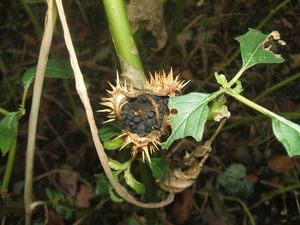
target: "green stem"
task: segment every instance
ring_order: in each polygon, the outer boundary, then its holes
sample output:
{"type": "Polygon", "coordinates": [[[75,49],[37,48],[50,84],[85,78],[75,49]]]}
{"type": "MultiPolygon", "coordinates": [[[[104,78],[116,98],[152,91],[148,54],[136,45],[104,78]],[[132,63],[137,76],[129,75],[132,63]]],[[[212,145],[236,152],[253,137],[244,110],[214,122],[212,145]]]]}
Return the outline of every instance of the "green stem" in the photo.
{"type": "MultiPolygon", "coordinates": [[[[149,168],[144,162],[139,162],[139,167],[140,167],[142,183],[145,185],[146,189],[145,198],[146,202],[152,202],[156,200],[156,194],[157,190],[153,177],[149,168]]],[[[152,225],[157,224],[156,213],[157,213],[157,209],[145,209],[145,217],[147,224],[148,225],[152,225]]]]}
{"type": "Polygon", "coordinates": [[[12,172],[15,156],[16,149],[17,139],[15,139],[14,142],[9,151],[8,158],[5,170],[4,177],[2,181],[2,182],[1,186],[2,190],[7,190],[7,189],[9,185],[12,172]]]}
{"type": "Polygon", "coordinates": [[[0,108],[0,114],[7,115],[10,113],[10,112],[2,108],[0,108]]]}
{"type": "Polygon", "coordinates": [[[22,0],[20,1],[25,11],[29,17],[34,27],[35,32],[36,34],[39,38],[41,37],[43,32],[42,31],[41,26],[40,26],[38,21],[34,15],[31,9],[28,5],[25,0],[22,0]]]}
{"type": "Polygon", "coordinates": [[[228,89],[227,88],[226,93],[231,96],[248,106],[271,118],[272,119],[276,119],[283,123],[296,129],[298,129],[296,124],[295,124],[288,120],[267,109],[252,101],[238,94],[234,93],[234,91],[230,89],[228,89]]]}
{"type": "Polygon", "coordinates": [[[224,198],[227,200],[238,202],[243,208],[249,218],[250,222],[251,225],[256,225],[255,221],[250,211],[246,205],[241,199],[227,196],[224,198]]]}
{"type": "MultiPolygon", "coordinates": [[[[289,1],[290,0],[285,0],[279,4],[272,10],[270,12],[255,28],[255,29],[259,30],[267,24],[277,12],[281,10],[289,1]]],[[[224,64],[219,68],[218,67],[218,71],[221,71],[228,67],[230,65],[231,65],[234,60],[239,56],[240,50],[239,48],[238,48],[224,64]]],[[[199,89],[202,89],[207,83],[214,75],[214,72],[213,72],[203,81],[199,87],[199,89]]]]}
{"type": "Polygon", "coordinates": [[[22,100],[20,107],[22,111],[23,110],[25,109],[25,105],[27,94],[29,89],[29,85],[27,88],[26,87],[23,93],[22,100]]]}
{"type": "Polygon", "coordinates": [[[278,115],[269,110],[254,102],[248,99],[241,95],[235,93],[231,90],[229,90],[225,92],[231,96],[248,106],[254,109],[267,116],[272,118],[277,116],[278,115]]]}
{"type": "Polygon", "coordinates": [[[264,203],[268,200],[269,200],[277,196],[282,195],[286,193],[294,191],[298,189],[300,189],[300,183],[297,183],[292,185],[280,188],[277,189],[277,190],[269,192],[269,193],[264,195],[258,202],[249,207],[251,209],[255,208],[264,203]]]}
{"type": "Polygon", "coordinates": [[[269,14],[257,25],[256,29],[258,29],[258,30],[262,28],[269,20],[271,20],[272,17],[288,3],[289,3],[289,0],[285,0],[279,4],[273,9],[271,9],[269,14]]]}
{"type": "Polygon", "coordinates": [[[130,27],[126,12],[124,0],[103,0],[104,7],[107,17],[112,37],[115,47],[120,63],[124,78],[125,78],[137,88],[141,89],[145,78],[142,65],[130,27]],[[132,72],[134,74],[132,77],[132,72]],[[131,74],[131,76],[128,75],[131,74]]]}
{"type": "Polygon", "coordinates": [[[258,101],[265,96],[276,90],[281,88],[282,87],[295,80],[300,78],[300,72],[298,73],[297,73],[293,75],[288,77],[287,79],[283,80],[267,89],[255,98],[253,101],[257,102],[258,101]]]}
{"type": "Polygon", "coordinates": [[[79,125],[80,124],[80,120],[79,115],[77,109],[77,108],[74,97],[73,98],[72,92],[69,85],[68,80],[64,79],[63,82],[63,84],[65,91],[66,94],[68,99],[69,99],[70,105],[73,111],[74,117],[74,118],[76,125],[79,125]]]}
{"type": "Polygon", "coordinates": [[[245,71],[247,69],[247,65],[250,61],[249,59],[248,61],[238,72],[229,82],[227,85],[228,88],[231,88],[241,76],[245,71]]]}

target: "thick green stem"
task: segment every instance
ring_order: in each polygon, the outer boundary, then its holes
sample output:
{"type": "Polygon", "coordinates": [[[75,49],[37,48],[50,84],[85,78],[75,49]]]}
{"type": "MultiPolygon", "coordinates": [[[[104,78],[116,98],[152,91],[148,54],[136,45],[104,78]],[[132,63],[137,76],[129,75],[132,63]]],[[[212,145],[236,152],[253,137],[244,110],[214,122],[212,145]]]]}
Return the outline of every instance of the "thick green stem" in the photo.
{"type": "Polygon", "coordinates": [[[115,47],[121,66],[122,72],[121,76],[126,79],[136,88],[141,89],[145,78],[141,61],[134,40],[130,27],[128,18],[126,12],[124,0],[103,0],[104,6],[108,20],[110,30],[115,47]]]}
{"type": "Polygon", "coordinates": [[[26,211],[25,224],[30,225],[31,223],[32,207],[31,209],[32,197],[32,183],[34,162],[36,133],[38,118],[39,107],[41,98],[42,91],[45,72],[51,45],[56,17],[56,10],[52,0],[48,0],[48,10],[47,12],[45,29],[40,49],[35,80],[34,85],[32,102],[29,120],[28,133],[26,156],[25,179],[24,195],[25,213],[26,211]]]}
{"type": "Polygon", "coordinates": [[[16,138],[15,140],[9,151],[8,158],[5,170],[4,177],[2,181],[2,182],[1,186],[2,190],[7,190],[10,180],[12,172],[15,156],[17,140],[16,138]]]}

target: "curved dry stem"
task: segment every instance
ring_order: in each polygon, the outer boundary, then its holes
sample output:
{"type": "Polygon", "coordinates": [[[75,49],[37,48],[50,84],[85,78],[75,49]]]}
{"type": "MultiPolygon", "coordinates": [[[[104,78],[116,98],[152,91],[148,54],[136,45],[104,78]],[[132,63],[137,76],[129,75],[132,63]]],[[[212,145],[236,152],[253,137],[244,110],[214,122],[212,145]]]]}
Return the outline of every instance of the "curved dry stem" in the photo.
{"type": "Polygon", "coordinates": [[[49,53],[53,35],[56,11],[53,8],[53,0],[48,0],[48,8],[45,21],[45,29],[41,45],[37,66],[36,76],[35,79],[33,91],[33,97],[32,102],[29,119],[27,144],[26,155],[25,182],[24,193],[24,199],[26,218],[26,225],[31,225],[31,218],[32,210],[31,206],[32,200],[32,182],[34,162],[35,147],[36,133],[38,117],[40,102],[42,91],[45,72],[49,53]]]}
{"type": "Polygon", "coordinates": [[[174,195],[170,193],[167,199],[163,201],[155,203],[147,203],[141,202],[137,200],[131,195],[125,189],[118,181],[113,178],[111,169],[108,165],[108,159],[102,144],[99,139],[97,126],[94,119],[93,112],[87,92],[84,82],[83,77],[77,59],[73,45],[68,26],[66,20],[63,7],[61,0],[56,0],[58,10],[64,33],[65,42],[70,55],[70,61],[74,72],[76,87],[77,92],[84,106],[86,113],[92,136],[97,153],[104,170],[109,180],[113,187],[120,196],[128,202],[140,207],[147,208],[157,208],[165,206],[172,202],[174,198],[174,195]]]}

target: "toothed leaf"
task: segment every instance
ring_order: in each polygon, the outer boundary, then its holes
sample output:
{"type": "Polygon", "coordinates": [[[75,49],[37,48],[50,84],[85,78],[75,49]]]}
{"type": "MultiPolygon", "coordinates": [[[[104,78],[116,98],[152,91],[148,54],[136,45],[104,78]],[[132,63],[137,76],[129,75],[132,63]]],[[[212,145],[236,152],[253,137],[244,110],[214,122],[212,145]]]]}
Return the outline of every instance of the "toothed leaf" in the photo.
{"type": "Polygon", "coordinates": [[[243,65],[246,69],[251,67],[252,66],[257,64],[268,63],[280,63],[284,62],[284,60],[281,56],[281,55],[273,53],[265,44],[268,39],[269,35],[264,34],[257,30],[249,28],[249,31],[245,34],[235,38],[240,44],[241,53],[242,57],[243,65]]]}
{"type": "Polygon", "coordinates": [[[209,108],[207,104],[209,100],[208,97],[211,94],[201,93],[188,93],[190,94],[175,97],[171,98],[168,105],[170,110],[170,118],[171,122],[172,132],[166,142],[162,143],[162,148],[168,149],[172,143],[174,141],[180,138],[183,138],[187,136],[191,136],[198,141],[202,140],[203,129],[204,131],[204,126],[208,116],[209,108]]]}

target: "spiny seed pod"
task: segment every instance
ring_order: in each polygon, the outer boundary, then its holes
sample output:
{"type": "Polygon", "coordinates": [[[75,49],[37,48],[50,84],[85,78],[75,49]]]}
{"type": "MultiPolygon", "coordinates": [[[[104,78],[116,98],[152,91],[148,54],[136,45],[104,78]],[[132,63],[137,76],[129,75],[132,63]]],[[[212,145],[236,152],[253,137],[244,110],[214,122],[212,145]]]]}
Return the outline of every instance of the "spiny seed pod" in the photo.
{"type": "Polygon", "coordinates": [[[164,72],[155,74],[150,76],[150,80],[144,83],[142,90],[135,90],[131,85],[130,87],[125,83],[121,84],[118,74],[117,75],[116,86],[110,85],[112,89],[107,91],[109,97],[102,98],[101,104],[108,108],[99,111],[109,113],[107,122],[118,120],[122,122],[124,128],[121,135],[118,137],[125,137],[125,140],[121,148],[121,149],[128,145],[132,144],[132,155],[134,156],[141,151],[143,159],[147,158],[150,162],[150,154],[156,150],[160,144],[160,139],[162,135],[166,133],[167,129],[170,126],[168,104],[169,98],[181,93],[182,88],[189,82],[180,81],[178,75],[174,80],[173,71],[171,70],[168,75],[164,72]]]}

